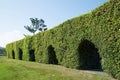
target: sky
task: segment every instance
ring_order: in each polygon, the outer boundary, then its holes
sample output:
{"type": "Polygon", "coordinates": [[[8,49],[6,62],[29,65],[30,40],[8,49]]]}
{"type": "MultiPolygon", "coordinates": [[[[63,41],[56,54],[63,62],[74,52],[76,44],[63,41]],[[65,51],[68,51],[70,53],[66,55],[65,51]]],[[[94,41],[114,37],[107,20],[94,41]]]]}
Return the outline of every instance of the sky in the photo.
{"type": "Polygon", "coordinates": [[[109,0],[0,0],[0,46],[5,47],[6,45],[7,44],[14,41],[24,38],[23,34],[30,35],[28,34],[32,35],[24,28],[24,26],[29,25],[31,25],[30,18],[34,18],[43,19],[48,28],[49,29],[53,28],[58,25],[69,19],[79,16],[83,14],[85,14],[91,11],[101,5],[108,1],[109,0]]]}

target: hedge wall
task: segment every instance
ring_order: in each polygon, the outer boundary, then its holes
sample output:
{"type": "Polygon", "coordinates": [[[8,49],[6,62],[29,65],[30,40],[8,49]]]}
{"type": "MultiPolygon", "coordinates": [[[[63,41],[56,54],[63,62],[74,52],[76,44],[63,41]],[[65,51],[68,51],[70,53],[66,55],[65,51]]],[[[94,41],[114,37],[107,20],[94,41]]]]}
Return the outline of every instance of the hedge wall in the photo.
{"type": "Polygon", "coordinates": [[[19,41],[14,42],[7,45],[6,48],[8,56],[8,58],[13,58],[23,60],[34,61],[42,63],[59,64],[67,67],[79,69],[100,69],[102,64],[102,69],[118,79],[120,79],[120,1],[118,0],[109,0],[111,1],[107,2],[103,5],[97,8],[91,12],[87,14],[68,20],[52,29],[47,31],[36,34],[37,35],[27,37],[19,41]]]}

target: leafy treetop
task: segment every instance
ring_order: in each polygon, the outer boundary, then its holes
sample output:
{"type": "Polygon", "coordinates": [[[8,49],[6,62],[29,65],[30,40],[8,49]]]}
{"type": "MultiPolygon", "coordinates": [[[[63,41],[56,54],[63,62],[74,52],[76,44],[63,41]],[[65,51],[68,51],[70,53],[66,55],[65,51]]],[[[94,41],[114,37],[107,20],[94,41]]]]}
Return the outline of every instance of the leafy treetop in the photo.
{"type": "MultiPolygon", "coordinates": [[[[43,31],[47,30],[47,25],[43,24],[46,22],[42,19],[34,18],[30,18],[31,24],[29,27],[28,25],[23,27],[26,29],[30,32],[34,34],[35,34],[36,31],[43,31]]],[[[26,35],[25,34],[25,36],[26,36],[26,35]]]]}

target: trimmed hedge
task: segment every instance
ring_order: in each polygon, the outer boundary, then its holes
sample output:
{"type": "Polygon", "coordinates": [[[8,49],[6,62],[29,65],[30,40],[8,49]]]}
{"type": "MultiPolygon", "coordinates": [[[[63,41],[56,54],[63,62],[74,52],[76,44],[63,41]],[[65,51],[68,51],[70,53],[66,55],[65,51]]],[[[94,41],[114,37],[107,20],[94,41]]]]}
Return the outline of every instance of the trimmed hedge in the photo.
{"type": "Polygon", "coordinates": [[[110,1],[97,8],[91,12],[87,14],[68,20],[52,29],[47,31],[36,34],[37,35],[27,37],[19,41],[14,42],[9,44],[7,44],[6,48],[8,56],[8,58],[13,58],[12,54],[16,53],[15,54],[15,59],[19,59],[19,49],[21,49],[23,53],[22,56],[22,60],[28,60],[29,62],[29,51],[34,50],[35,57],[35,61],[42,63],[60,64],[61,65],[72,68],[81,69],[89,69],[100,68],[100,65],[102,65],[102,69],[110,74],[114,77],[118,79],[120,79],[120,1],[118,0],[110,0],[110,1]],[[52,61],[51,57],[54,57],[53,62],[52,61]]]}

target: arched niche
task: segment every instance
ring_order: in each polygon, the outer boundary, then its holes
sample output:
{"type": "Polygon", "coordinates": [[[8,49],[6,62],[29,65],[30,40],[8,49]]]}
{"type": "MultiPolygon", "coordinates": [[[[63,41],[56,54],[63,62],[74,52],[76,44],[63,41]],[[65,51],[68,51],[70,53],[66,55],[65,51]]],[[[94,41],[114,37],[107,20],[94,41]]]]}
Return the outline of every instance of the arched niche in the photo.
{"type": "Polygon", "coordinates": [[[101,61],[100,63],[101,59],[101,58],[98,52],[98,48],[95,47],[95,46],[91,41],[87,40],[82,40],[79,45],[78,47],[78,51],[79,63],[79,69],[94,70],[102,70],[101,65],[101,61]]]}

